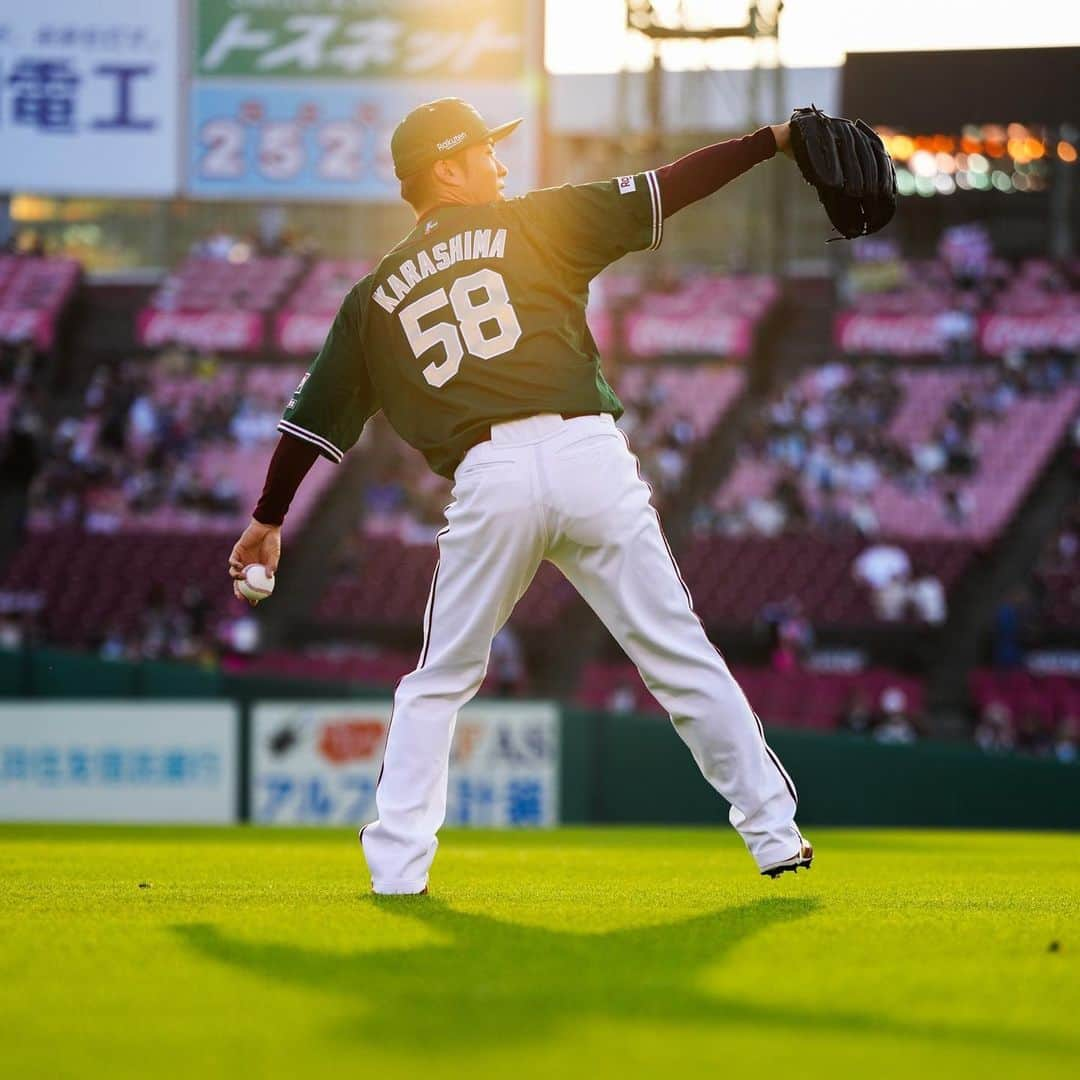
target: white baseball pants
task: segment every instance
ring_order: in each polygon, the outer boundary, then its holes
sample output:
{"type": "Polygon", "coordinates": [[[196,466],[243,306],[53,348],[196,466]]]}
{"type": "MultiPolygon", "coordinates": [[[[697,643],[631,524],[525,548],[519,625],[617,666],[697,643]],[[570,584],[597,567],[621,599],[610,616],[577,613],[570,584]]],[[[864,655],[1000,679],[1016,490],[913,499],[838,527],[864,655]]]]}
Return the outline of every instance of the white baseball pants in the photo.
{"type": "Polygon", "coordinates": [[[362,844],[376,893],[415,893],[425,889],[446,809],[449,753],[458,711],[474,696],[485,676],[491,642],[545,559],[553,562],[584,597],[635,664],[648,688],[665,708],[708,782],[731,803],[730,818],[760,868],[787,859],[800,849],[794,785],[766,741],[760,723],[693,610],[633,454],[609,415],[565,419],[544,414],[493,426],[491,439],[470,449],[455,473],[454,499],[438,541],[439,558],[427,604],[420,664],[397,687],[376,799],[378,819],[361,830],[362,844]]]}

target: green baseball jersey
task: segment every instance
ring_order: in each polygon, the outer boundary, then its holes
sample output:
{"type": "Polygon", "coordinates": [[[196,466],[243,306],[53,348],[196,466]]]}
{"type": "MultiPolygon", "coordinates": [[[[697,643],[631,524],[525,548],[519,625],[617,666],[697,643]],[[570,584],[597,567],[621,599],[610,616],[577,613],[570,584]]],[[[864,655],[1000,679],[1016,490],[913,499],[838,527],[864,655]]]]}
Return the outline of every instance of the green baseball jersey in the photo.
{"type": "Polygon", "coordinates": [[[622,413],[622,406],[601,372],[598,351],[585,319],[589,281],[606,266],[630,251],[658,247],[662,237],[660,190],[654,172],[594,183],[539,190],[521,197],[488,204],[436,207],[346,295],[318,356],[288,404],[278,429],[314,444],[328,458],[338,462],[358,438],[367,419],[381,408],[400,437],[423,453],[434,472],[450,478],[467,449],[486,437],[491,424],[542,413],[622,413]]]}

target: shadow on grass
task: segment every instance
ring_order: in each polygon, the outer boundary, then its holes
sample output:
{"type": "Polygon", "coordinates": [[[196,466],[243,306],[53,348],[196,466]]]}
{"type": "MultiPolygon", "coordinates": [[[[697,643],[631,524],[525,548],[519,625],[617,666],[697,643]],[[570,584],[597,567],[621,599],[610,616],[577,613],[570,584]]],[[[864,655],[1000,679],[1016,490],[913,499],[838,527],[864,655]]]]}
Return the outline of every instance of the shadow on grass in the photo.
{"type": "MultiPolygon", "coordinates": [[[[433,1054],[449,1047],[482,1047],[541,1039],[588,1016],[638,1022],[683,1023],[710,1028],[759,1026],[786,1033],[878,1033],[932,1040],[989,1043],[1006,1048],[1030,1048],[1031,1033],[997,1031],[992,1023],[977,1028],[904,1023],[877,1014],[838,1011],[823,1001],[821,1009],[794,1011],[709,993],[700,987],[700,973],[759,932],[809,916],[819,904],[813,899],[770,898],[663,925],[591,934],[531,927],[455,910],[432,898],[370,898],[379,909],[422,922],[438,933],[445,943],[348,953],[311,950],[292,945],[251,943],[230,938],[210,924],[187,924],[172,928],[197,953],[254,974],[345,996],[363,1006],[363,1012],[341,1032],[350,1038],[433,1054]]],[[[760,984],[783,983],[783,969],[759,972],[760,984]]],[[[1042,1032],[1039,1046],[1050,1049],[1042,1032]]]]}

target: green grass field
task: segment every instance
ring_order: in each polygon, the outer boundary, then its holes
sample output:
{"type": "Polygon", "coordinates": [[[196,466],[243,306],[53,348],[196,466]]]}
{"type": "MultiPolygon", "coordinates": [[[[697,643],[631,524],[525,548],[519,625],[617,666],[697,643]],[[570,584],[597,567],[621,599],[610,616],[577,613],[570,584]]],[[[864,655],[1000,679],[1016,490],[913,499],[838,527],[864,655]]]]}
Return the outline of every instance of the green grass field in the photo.
{"type": "Polygon", "coordinates": [[[0,1059],[10,1077],[638,1076],[719,1074],[723,1076],[1072,1076],[1080,1058],[1080,837],[1063,835],[811,830],[818,857],[813,871],[772,881],[758,877],[734,833],[718,830],[573,829],[542,833],[446,833],[427,898],[372,898],[352,832],[0,826],[0,1059]]]}

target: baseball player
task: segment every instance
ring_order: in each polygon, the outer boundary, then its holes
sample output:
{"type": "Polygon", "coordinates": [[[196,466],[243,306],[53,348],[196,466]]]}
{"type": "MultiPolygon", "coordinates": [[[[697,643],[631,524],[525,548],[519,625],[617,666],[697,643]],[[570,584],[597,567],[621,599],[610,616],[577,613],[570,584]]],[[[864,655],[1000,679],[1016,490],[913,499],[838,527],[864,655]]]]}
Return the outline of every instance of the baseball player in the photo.
{"type": "Polygon", "coordinates": [[[814,851],[795,826],[796,787],[765,739],[761,724],[696,615],[632,452],[615,423],[623,408],[605,379],[585,315],[589,283],[601,270],[630,251],[658,248],[668,217],[780,151],[789,153],[789,124],[764,127],[745,137],[709,146],[657,170],[503,199],[504,168],[495,147],[520,124],[518,119],[490,128],[474,107],[449,97],[413,109],[395,130],[390,146],[402,196],[416,212],[416,226],[345,298],[317,358],[286,406],[262,497],[228,561],[234,580],[250,562],[278,566],[281,523],[300,481],[319,454],[338,463],[380,407],[397,433],[454,485],[426,607],[420,661],[397,686],[376,799],[378,818],[359,833],[376,894],[424,893],[446,809],[449,752],[457,715],[484,681],[492,641],[545,559],[555,564],[585,598],[633,661],[649,689],[664,706],[707,781],[731,803],[730,818],[762,873],[772,876],[810,866],[814,851]]]}

